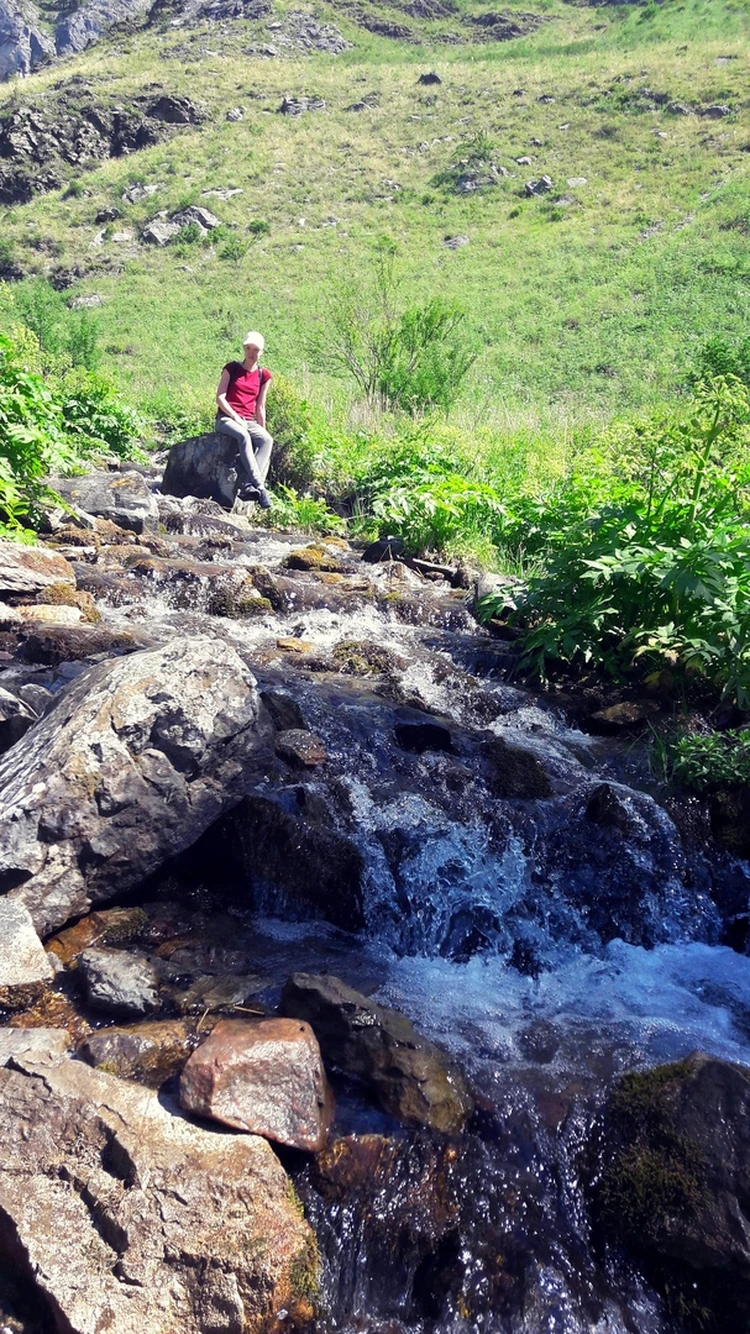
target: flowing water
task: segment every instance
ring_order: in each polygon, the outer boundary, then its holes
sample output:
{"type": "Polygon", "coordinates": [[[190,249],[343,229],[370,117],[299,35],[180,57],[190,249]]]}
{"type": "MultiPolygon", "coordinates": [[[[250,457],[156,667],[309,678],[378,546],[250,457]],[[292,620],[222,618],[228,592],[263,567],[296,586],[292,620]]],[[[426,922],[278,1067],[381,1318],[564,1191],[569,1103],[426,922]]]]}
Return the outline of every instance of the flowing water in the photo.
{"type": "MultiPolygon", "coordinates": [[[[387,1173],[362,1180],[358,1191],[338,1198],[308,1163],[290,1164],[324,1255],[325,1329],[343,1334],[669,1334],[672,1319],[635,1270],[597,1237],[582,1177],[596,1173],[589,1134],[608,1085],[623,1071],[677,1059],[697,1049],[747,1063],[750,1032],[750,959],[725,945],[730,917],[748,911],[748,866],[691,844],[648,790],[649,776],[632,747],[590,736],[567,722],[564,709],[508,679],[509,650],[477,629],[460,598],[387,566],[366,570],[369,594],[355,587],[363,568],[352,554],[339,554],[346,587],[331,590],[300,574],[284,610],[241,621],[207,615],[204,589],[145,588],[133,574],[102,607],[108,624],[145,626],[159,636],[207,633],[228,638],[251,664],[261,687],[291,695],[325,744],[329,763],[304,780],[307,802],[317,797],[335,825],[365,856],[364,928],[354,936],[269,887],[258,886],[252,914],[233,910],[253,931],[255,956],[274,961],[274,973],[328,970],[407,1014],[421,1031],[451,1051],[471,1081],[478,1108],[465,1137],[449,1150],[403,1131],[342,1087],[339,1130],[345,1135],[377,1134],[395,1146],[387,1173]],[[498,796],[486,760],[493,740],[530,751],[551,778],[550,795],[498,796]],[[364,679],[308,666],[351,640],[389,654],[388,689],[377,672],[364,679]],[[288,635],[310,643],[308,655],[280,651],[277,641],[288,635]],[[410,595],[406,607],[379,596],[395,589],[410,595]]],[[[235,551],[234,568],[262,564],[274,572],[291,544],[262,534],[235,551]]]]}

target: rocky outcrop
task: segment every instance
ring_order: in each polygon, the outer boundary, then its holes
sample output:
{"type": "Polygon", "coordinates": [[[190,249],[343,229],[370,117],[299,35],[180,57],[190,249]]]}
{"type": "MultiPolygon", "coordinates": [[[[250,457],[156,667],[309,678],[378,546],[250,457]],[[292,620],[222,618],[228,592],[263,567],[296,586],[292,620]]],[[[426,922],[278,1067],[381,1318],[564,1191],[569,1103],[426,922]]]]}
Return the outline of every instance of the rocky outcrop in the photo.
{"type": "Polygon", "coordinates": [[[165,494],[180,497],[193,496],[204,499],[211,499],[228,508],[232,507],[243,472],[236,443],[224,435],[211,433],[179,442],[170,449],[161,489],[165,494]]]}
{"type": "Polygon", "coordinates": [[[139,533],[155,529],[158,521],[158,504],[145,481],[137,471],[127,471],[122,473],[108,474],[96,474],[80,477],[54,479],[53,484],[56,490],[71,504],[89,514],[110,520],[123,528],[139,533]]]}
{"type": "Polygon", "coordinates": [[[204,636],[89,668],[67,687],[50,713],[40,720],[0,763],[0,800],[5,812],[5,835],[0,858],[0,884],[28,906],[38,930],[45,934],[87,910],[90,904],[110,899],[141,882],[167,858],[190,845],[205,828],[240,797],[261,743],[258,699],[254,679],[233,648],[204,636]]]}
{"type": "Polygon", "coordinates": [[[325,1061],[363,1079],[386,1111],[411,1126],[422,1126],[448,1133],[461,1131],[471,1109],[471,1100],[462,1078],[445,1054],[416,1031],[408,1019],[399,1012],[377,1004],[331,975],[320,976],[298,973],[289,978],[282,992],[282,1011],[310,1023],[321,1046],[325,1061]]]}
{"type": "Polygon", "coordinates": [[[149,13],[155,0],[88,0],[70,14],[63,16],[57,25],[55,33],[55,48],[58,56],[72,55],[95,43],[102,35],[115,25],[133,21],[149,13]]]}
{"type": "Polygon", "coordinates": [[[13,1257],[16,1272],[38,1291],[56,1328],[79,1334],[107,1330],[114,1334],[206,1334],[262,1333],[280,1310],[292,1307],[298,1285],[314,1283],[315,1247],[310,1229],[294,1207],[286,1175],[267,1142],[255,1136],[219,1134],[194,1126],[160,1103],[156,1094],[66,1058],[15,1054],[12,1067],[0,1068],[0,1250],[13,1257]]]}
{"type": "Polygon", "coordinates": [[[55,55],[55,45],[45,31],[36,6],[26,0],[0,0],[0,81],[15,75],[25,76],[38,66],[55,55]]]}
{"type": "Polygon", "coordinates": [[[36,933],[29,913],[23,904],[11,899],[0,899],[0,1004],[10,1007],[28,998],[53,977],[53,968],[36,933]]]}
{"type": "Polygon", "coordinates": [[[24,546],[6,541],[0,541],[0,590],[3,594],[22,595],[35,595],[51,587],[62,584],[75,586],[75,579],[69,564],[61,555],[44,548],[33,546],[24,546]]]}
{"type": "Polygon", "coordinates": [[[318,1152],[325,1146],[332,1109],[332,1105],[318,1044],[309,1024],[289,1019],[271,1019],[252,1022],[241,1020],[220,1020],[209,1037],[189,1059],[180,1079],[180,1100],[185,1109],[239,1129],[258,1134],[297,1149],[318,1152]]]}
{"type": "Polygon", "coordinates": [[[597,1194],[600,1216],[606,1230],[636,1255],[658,1287],[670,1293],[671,1304],[684,1310],[689,1324],[703,1313],[700,1328],[746,1328],[750,1311],[750,1070],[697,1053],[681,1063],[624,1076],[605,1108],[604,1168],[597,1194]]]}

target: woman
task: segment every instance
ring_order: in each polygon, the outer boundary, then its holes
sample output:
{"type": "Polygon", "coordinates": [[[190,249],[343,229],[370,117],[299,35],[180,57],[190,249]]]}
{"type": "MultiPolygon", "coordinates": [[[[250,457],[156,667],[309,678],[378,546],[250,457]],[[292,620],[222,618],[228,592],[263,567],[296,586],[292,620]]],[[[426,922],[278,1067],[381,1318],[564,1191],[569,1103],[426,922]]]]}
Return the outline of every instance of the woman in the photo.
{"type": "Polygon", "coordinates": [[[218,410],[215,426],[216,431],[230,436],[238,445],[241,458],[250,480],[239,487],[239,499],[256,501],[262,509],[270,509],[272,501],[264,487],[274,440],[265,428],[265,405],[271,373],[259,366],[259,357],[264,348],[264,337],[256,331],[250,331],[243,340],[244,358],[243,362],[231,362],[224,366],[216,395],[218,410]]]}

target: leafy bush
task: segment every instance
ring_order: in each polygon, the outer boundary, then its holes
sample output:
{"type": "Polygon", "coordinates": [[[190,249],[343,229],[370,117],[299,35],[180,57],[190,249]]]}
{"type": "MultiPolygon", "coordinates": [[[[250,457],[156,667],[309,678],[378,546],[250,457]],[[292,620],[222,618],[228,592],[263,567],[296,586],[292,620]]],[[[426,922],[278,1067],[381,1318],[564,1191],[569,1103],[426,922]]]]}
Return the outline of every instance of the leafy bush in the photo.
{"type": "Polygon", "coordinates": [[[289,487],[282,485],[274,492],[274,507],[268,512],[259,511],[254,518],[254,522],[282,529],[299,529],[307,533],[340,534],[345,531],[346,523],[341,517],[329,509],[324,499],[307,493],[301,494],[289,487]]]}
{"type": "Polygon", "coordinates": [[[399,302],[400,281],[395,273],[396,246],[382,241],[375,251],[372,283],[338,282],[330,294],[327,325],[313,337],[309,350],[317,363],[334,372],[353,378],[369,404],[415,413],[446,408],[454,401],[460,385],[476,359],[476,342],[467,328],[463,310],[437,296],[423,304],[405,307],[399,302]]]}
{"type": "Polygon", "coordinates": [[[274,438],[274,448],[271,459],[270,478],[272,484],[282,483],[303,493],[311,484],[315,473],[316,448],[311,437],[313,414],[309,403],[299,395],[293,384],[282,376],[274,376],[267,400],[267,426],[274,438]]]}
{"type": "Polygon", "coordinates": [[[248,225],[247,230],[253,237],[258,238],[269,234],[271,230],[270,224],[266,221],[261,219],[257,219],[251,221],[248,225]]]}
{"type": "Polygon", "coordinates": [[[700,792],[705,792],[721,788],[731,788],[750,784],[750,730],[728,730],[720,732],[681,736],[672,746],[672,772],[674,779],[685,786],[700,792]]]}
{"type": "Polygon", "coordinates": [[[248,244],[236,236],[230,236],[218,251],[219,258],[223,260],[239,261],[245,256],[248,250],[248,244]]]}
{"type": "Polygon", "coordinates": [[[691,382],[694,386],[717,376],[734,376],[750,389],[750,337],[744,339],[738,344],[732,344],[721,338],[717,337],[706,342],[701,349],[690,377],[691,382]]]}
{"type": "MultiPolygon", "coordinates": [[[[612,475],[573,476],[562,485],[546,511],[537,508],[538,543],[545,546],[545,572],[532,579],[515,619],[524,626],[527,661],[543,676],[550,661],[594,663],[621,677],[639,657],[665,662],[717,685],[744,705],[750,702],[750,530],[747,525],[749,469],[747,462],[747,429],[742,425],[750,406],[748,392],[738,379],[718,377],[697,387],[691,416],[685,421],[657,421],[634,429],[612,475]]],[[[491,598],[484,601],[483,614],[492,615],[496,609],[491,598]]],[[[512,528],[517,518],[506,525],[506,538],[512,528]]]]}

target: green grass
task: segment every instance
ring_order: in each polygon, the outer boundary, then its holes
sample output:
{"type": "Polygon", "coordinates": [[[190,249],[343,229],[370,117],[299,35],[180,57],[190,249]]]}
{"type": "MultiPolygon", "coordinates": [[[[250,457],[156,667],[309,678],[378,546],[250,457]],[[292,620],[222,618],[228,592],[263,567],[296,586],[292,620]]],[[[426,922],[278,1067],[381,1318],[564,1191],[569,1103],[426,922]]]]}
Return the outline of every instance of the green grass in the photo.
{"type": "MultiPolygon", "coordinates": [[[[241,55],[258,26],[136,33],[116,38],[22,84],[22,101],[84,72],[98,95],[124,100],[156,82],[207,101],[212,117],[203,127],[180,130],[171,142],[73,174],[75,193],[65,189],[3,212],[3,236],[27,269],[99,263],[70,293],[98,291],[102,367],[138,406],[159,414],[171,406],[210,411],[217,375],[248,326],[264,329],[269,366],[284,373],[334,416],[351,409],[351,391],[310,364],[310,333],[325,325],[329,296],[342,273],[365,282],[379,236],[398,240],[404,294],[417,301],[437,293],[463,304],[482,347],[453,412],[454,423],[502,449],[516,432],[559,442],[573,427],[676,397],[695,352],[713,334],[736,340],[749,333],[750,263],[745,225],[750,215],[747,16],[743,5],[722,0],[590,8],[546,0],[534,8],[546,19],[534,34],[514,41],[449,47],[429,43],[430,33],[458,28],[458,19],[422,25],[395,9],[382,12],[426,35],[423,46],[395,43],[357,29],[331,6],[319,15],[338,24],[356,46],[339,56],[266,61],[241,55]],[[163,250],[112,241],[113,232],[138,229],[157,211],[190,202],[208,204],[229,229],[217,246],[183,245],[163,250]],[[486,135],[509,176],[490,188],[462,197],[432,183],[476,134],[486,135]],[[649,108],[645,87],[695,107],[721,102],[734,109],[721,121],[649,108]],[[275,114],[283,96],[302,92],[325,97],[326,110],[292,119],[275,114]],[[121,192],[136,179],[159,184],[159,192],[141,204],[124,205],[121,192]],[[123,213],[94,250],[97,209],[115,202],[123,213]],[[555,188],[546,198],[523,198],[525,180],[550,174],[555,188]],[[359,113],[344,108],[370,90],[379,93],[380,106],[359,113]],[[244,190],[225,203],[201,192],[221,185],[244,190]],[[416,78],[426,68],[440,72],[441,86],[420,87],[416,78]],[[241,102],[247,109],[243,122],[226,123],[226,111],[241,102]],[[469,236],[461,249],[446,249],[445,236],[469,236]],[[208,41],[215,56],[198,54],[208,41]]],[[[0,317],[12,318],[15,288],[0,288],[0,317]]]]}

